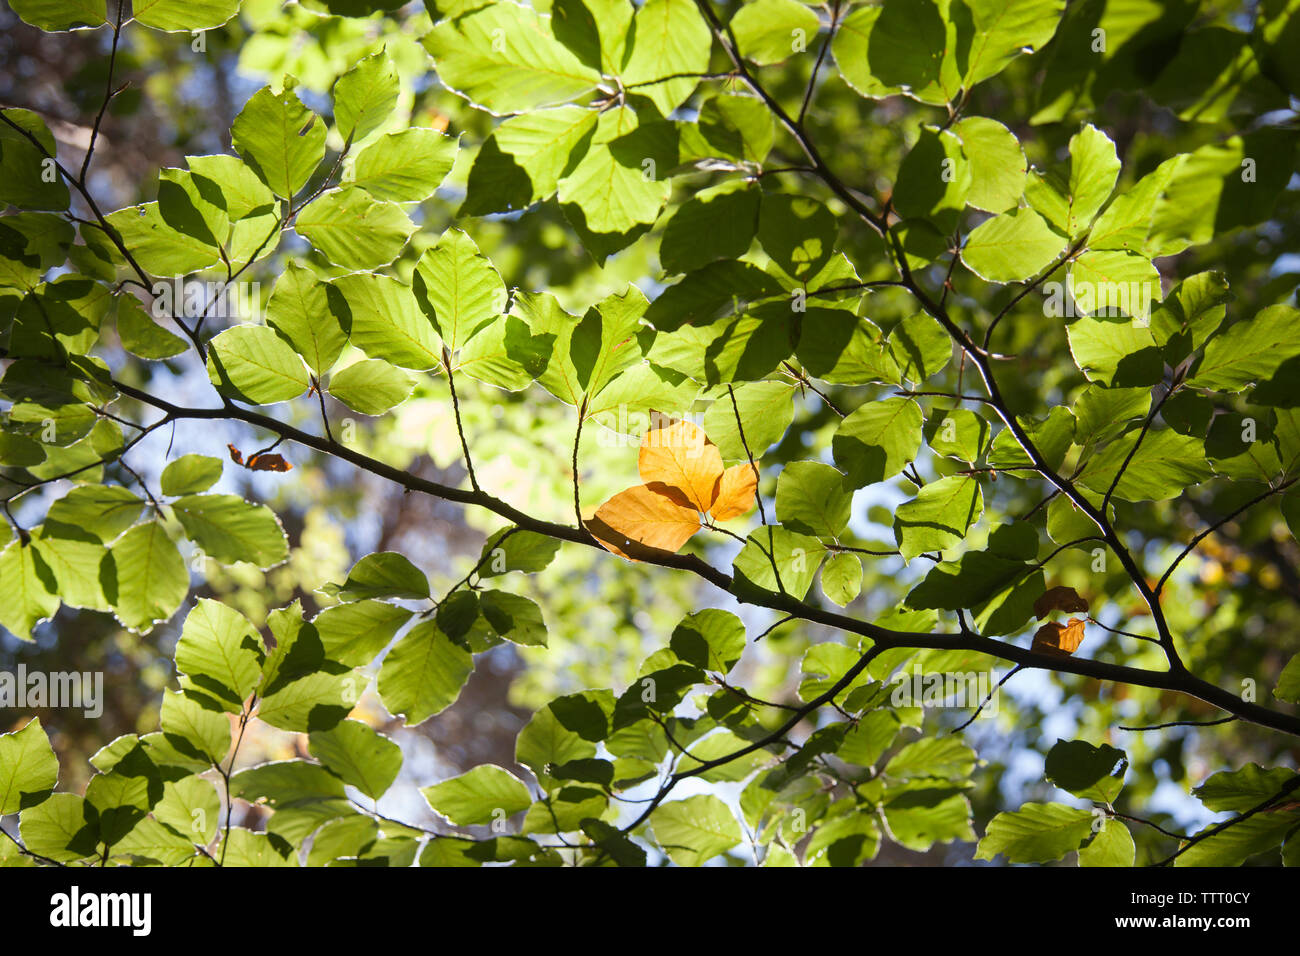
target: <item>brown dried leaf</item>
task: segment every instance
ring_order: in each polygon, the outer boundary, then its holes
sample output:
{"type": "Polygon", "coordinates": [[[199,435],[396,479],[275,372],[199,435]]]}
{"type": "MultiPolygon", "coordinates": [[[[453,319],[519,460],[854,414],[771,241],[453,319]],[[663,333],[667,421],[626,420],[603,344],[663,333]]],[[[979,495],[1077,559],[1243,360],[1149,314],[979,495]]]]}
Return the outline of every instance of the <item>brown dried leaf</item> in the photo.
{"type": "Polygon", "coordinates": [[[1085,619],[1072,618],[1064,625],[1054,622],[1046,622],[1035,634],[1031,648],[1034,651],[1064,657],[1072,656],[1084,639],[1085,619]]]}
{"type": "Polygon", "coordinates": [[[1057,586],[1049,589],[1034,602],[1033,608],[1037,619],[1041,620],[1052,612],[1059,610],[1067,613],[1078,612],[1088,613],[1090,607],[1089,602],[1081,597],[1073,588],[1066,586],[1057,586]]]}

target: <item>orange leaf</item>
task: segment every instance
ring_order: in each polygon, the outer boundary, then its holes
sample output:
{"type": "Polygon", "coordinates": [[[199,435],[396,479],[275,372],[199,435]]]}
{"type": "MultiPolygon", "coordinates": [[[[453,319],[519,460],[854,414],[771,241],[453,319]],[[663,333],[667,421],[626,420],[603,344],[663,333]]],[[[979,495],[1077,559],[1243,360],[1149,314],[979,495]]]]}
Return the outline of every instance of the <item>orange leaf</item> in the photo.
{"type": "Polygon", "coordinates": [[[592,520],[586,523],[588,530],[608,549],[632,560],[638,560],[637,555],[647,550],[675,552],[701,527],[696,509],[679,504],[674,498],[641,484],[615,495],[598,508],[592,520]]]}
{"type": "Polygon", "coordinates": [[[718,494],[712,508],[712,515],[715,520],[724,521],[744,514],[754,507],[757,485],[756,468],[747,462],[727,468],[720,481],[718,494]]]}
{"type": "Polygon", "coordinates": [[[1058,586],[1049,589],[1035,601],[1033,606],[1037,619],[1042,619],[1053,611],[1058,610],[1066,612],[1088,612],[1090,606],[1088,601],[1080,597],[1073,588],[1066,586],[1058,586]]]}
{"type": "Polygon", "coordinates": [[[683,505],[688,505],[700,512],[708,512],[718,494],[718,487],[724,471],[720,452],[700,428],[687,421],[678,421],[667,427],[647,431],[642,441],[638,463],[641,478],[648,484],[660,483],[669,487],[656,489],[683,505]]]}
{"type": "Polygon", "coordinates": [[[1031,648],[1033,651],[1068,657],[1079,647],[1084,637],[1085,619],[1072,618],[1064,625],[1054,622],[1045,623],[1035,634],[1031,648]]]}

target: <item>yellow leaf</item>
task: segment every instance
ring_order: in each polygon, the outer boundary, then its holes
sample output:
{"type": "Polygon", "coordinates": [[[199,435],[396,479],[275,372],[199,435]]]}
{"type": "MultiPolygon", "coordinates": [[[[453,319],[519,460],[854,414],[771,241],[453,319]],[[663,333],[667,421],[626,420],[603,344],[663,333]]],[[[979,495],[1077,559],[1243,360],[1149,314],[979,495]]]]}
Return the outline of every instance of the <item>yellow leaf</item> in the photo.
{"type": "Polygon", "coordinates": [[[616,494],[597,509],[593,518],[585,523],[588,530],[606,548],[631,560],[638,560],[647,556],[646,551],[676,552],[701,526],[695,508],[680,504],[673,498],[646,485],[639,485],[616,494]]]}
{"type": "Polygon", "coordinates": [[[744,514],[754,507],[757,485],[757,476],[755,467],[747,462],[727,468],[720,481],[718,495],[712,506],[712,515],[715,520],[724,521],[744,514]]]}
{"type": "Polygon", "coordinates": [[[1079,647],[1084,637],[1085,620],[1072,618],[1064,625],[1054,622],[1045,623],[1035,634],[1031,649],[1036,652],[1069,657],[1079,647]]]}
{"type": "Polygon", "coordinates": [[[638,463],[641,478],[649,485],[663,484],[654,490],[671,497],[681,505],[688,505],[700,512],[708,512],[718,494],[718,487],[724,471],[720,452],[700,428],[687,421],[678,421],[667,427],[647,431],[642,441],[638,463]]]}

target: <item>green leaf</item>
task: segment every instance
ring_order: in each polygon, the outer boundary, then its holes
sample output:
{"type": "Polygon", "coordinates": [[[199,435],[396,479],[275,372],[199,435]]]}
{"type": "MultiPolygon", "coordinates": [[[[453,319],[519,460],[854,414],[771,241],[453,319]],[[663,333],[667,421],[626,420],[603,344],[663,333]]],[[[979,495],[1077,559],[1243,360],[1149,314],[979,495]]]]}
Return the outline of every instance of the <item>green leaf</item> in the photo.
{"type": "Polygon", "coordinates": [[[1071,138],[1069,145],[1070,165],[1068,181],[1067,206],[1064,228],[1068,235],[1075,236],[1091,224],[1113,191],[1121,168],[1114,144],[1106,134],[1090,124],[1085,124],[1081,130],[1071,138]]]}
{"type": "Polygon", "coordinates": [[[726,674],[739,660],[746,646],[745,628],[740,619],[730,612],[717,609],[705,609],[685,616],[674,629],[670,641],[670,648],[681,660],[700,668],[726,674]]]}
{"type": "Polygon", "coordinates": [[[253,404],[267,405],[296,398],[310,388],[310,379],[301,359],[273,329],[263,326],[239,325],[222,332],[211,341],[207,364],[209,379],[225,394],[253,404]]]}
{"type": "Polygon", "coordinates": [[[1027,165],[1023,151],[1017,139],[1006,127],[994,120],[978,116],[969,116],[952,126],[952,131],[961,142],[961,148],[970,166],[970,189],[966,199],[967,203],[975,208],[994,213],[1001,213],[1016,207],[1025,189],[1027,165]]]}
{"type": "Polygon", "coordinates": [[[808,198],[768,192],[761,200],[757,237],[764,250],[786,274],[795,279],[807,279],[817,274],[830,259],[834,251],[837,229],[835,217],[823,204],[808,198]]]}
{"type": "Polygon", "coordinates": [[[400,89],[400,82],[392,62],[384,50],[359,60],[334,86],[334,109],[335,125],[345,142],[351,143],[363,141],[371,133],[383,126],[395,109],[400,89]]]}
{"type": "Polygon", "coordinates": [[[795,0],[758,0],[740,7],[728,25],[741,56],[761,66],[779,63],[797,53],[805,51],[813,44],[820,29],[818,17],[805,5],[795,0]]]}
{"type": "Polygon", "coordinates": [[[655,809],[650,818],[656,841],[666,851],[673,862],[680,866],[698,866],[738,844],[742,836],[739,824],[729,808],[717,797],[710,794],[701,794],[681,800],[662,803],[655,809]]]}
{"type": "Polygon", "coordinates": [[[146,359],[162,359],[181,354],[189,347],[186,340],[161,327],[151,319],[139,301],[132,295],[120,295],[115,298],[116,308],[116,328],[122,347],[133,354],[146,359]]]}
{"type": "Polygon", "coordinates": [[[387,276],[358,273],[335,280],[333,284],[342,296],[352,343],[372,358],[382,359],[400,367],[423,371],[440,365],[440,344],[430,321],[421,312],[410,288],[387,276]]]}
{"type": "Polygon", "coordinates": [[[61,605],[55,576],[34,547],[14,537],[0,554],[0,591],[7,596],[0,608],[0,623],[13,634],[24,641],[32,641],[32,628],[55,615],[61,605]]]}
{"type": "Polygon", "coordinates": [[[58,778],[59,764],[39,719],[33,717],[20,731],[0,735],[0,815],[9,815],[40,804],[50,796],[58,778]]]}
{"type": "Polygon", "coordinates": [[[187,756],[202,760],[213,766],[219,765],[226,757],[231,743],[231,732],[229,720],[223,712],[207,709],[191,697],[181,693],[164,692],[160,719],[162,732],[168,743],[187,756]]]}
{"type": "Polygon", "coordinates": [[[960,409],[940,410],[932,415],[925,429],[930,445],[937,453],[971,463],[976,461],[988,445],[989,423],[973,411],[960,409]]]}
{"type": "Polygon", "coordinates": [[[223,833],[222,840],[214,855],[224,861],[222,865],[238,868],[292,867],[297,865],[296,858],[283,854],[271,834],[251,831],[242,827],[233,827],[223,833]]]}
{"type": "Polygon", "coordinates": [[[970,527],[983,513],[983,499],[979,484],[972,475],[943,478],[926,485],[915,498],[899,506],[895,512],[894,529],[901,553],[907,561],[925,552],[943,551],[962,541],[970,527]]]}
{"type": "Polygon", "coordinates": [[[135,0],[132,5],[133,19],[146,26],[168,32],[189,32],[219,28],[234,16],[239,10],[239,0],[135,0]]]}
{"type": "Polygon", "coordinates": [[[328,190],[305,207],[295,220],[294,228],[331,262],[347,269],[366,270],[381,267],[393,261],[401,252],[416,227],[398,204],[378,200],[359,187],[347,184],[341,188],[328,190]]]}
{"type": "Polygon", "coordinates": [[[1079,797],[1107,804],[1113,803],[1123,786],[1125,771],[1129,763],[1125,752],[1104,744],[1098,747],[1081,740],[1067,741],[1058,739],[1047,755],[1044,774],[1054,785],[1079,797]]]}
{"type": "Polygon", "coordinates": [[[1292,657],[1279,676],[1278,681],[1273,691],[1274,698],[1292,703],[1300,703],[1300,653],[1292,657]]]}
{"type": "Polygon", "coordinates": [[[363,674],[347,670],[336,673],[318,671],[288,682],[263,698],[258,704],[257,717],[276,728],[295,732],[307,732],[330,729],[346,718],[361,697],[367,682],[363,674]]]}
{"type": "Polygon", "coordinates": [[[528,808],[533,801],[526,785],[509,772],[494,764],[481,764],[463,774],[438,784],[420,789],[423,795],[431,807],[454,824],[462,826],[491,823],[497,820],[503,821],[514,814],[528,808]]]}
{"type": "Polygon", "coordinates": [[[747,460],[751,454],[756,462],[784,435],[793,419],[794,409],[793,396],[794,386],[788,382],[765,381],[741,384],[728,393],[724,390],[706,412],[701,423],[706,433],[717,446],[723,458],[729,460],[747,460]],[[740,439],[742,427],[745,440],[740,439]]]}
{"type": "Polygon", "coordinates": [[[469,174],[466,198],[460,210],[460,215],[482,215],[521,209],[553,194],[559,182],[584,155],[598,120],[597,111],[574,106],[564,106],[509,118],[496,128],[480,149],[469,174]]]}
{"type": "Polygon", "coordinates": [[[884,773],[900,780],[923,778],[934,778],[946,780],[966,780],[976,765],[976,755],[974,750],[956,738],[949,736],[921,738],[907,745],[897,752],[885,766],[884,773]]]}
{"type": "Polygon", "coordinates": [[[1236,322],[1209,340],[1188,381],[1191,386],[1229,392],[1240,392],[1246,385],[1269,380],[1283,362],[1300,354],[1300,311],[1288,305],[1276,305],[1264,309],[1251,318],[1236,322]]]}
{"type": "Polygon", "coordinates": [[[628,30],[634,14],[633,5],[627,0],[556,0],[550,6],[552,18],[551,23],[555,36],[585,64],[593,69],[611,74],[616,73],[623,60],[628,30]]]}
{"type": "Polygon", "coordinates": [[[969,87],[998,74],[1020,54],[1039,50],[1053,37],[1065,7],[1065,0],[972,0],[970,7],[973,35],[967,56],[963,85],[969,87]]]}
{"type": "Polygon", "coordinates": [[[778,479],[776,497],[777,518],[780,523],[794,531],[812,535],[836,537],[847,527],[854,491],[840,471],[824,463],[808,461],[795,461],[785,466],[778,479]]]}
{"type": "Polygon", "coordinates": [[[288,199],[301,190],[324,157],[326,130],[316,115],[304,106],[293,91],[290,82],[278,95],[268,85],[253,95],[233,123],[231,133],[234,148],[277,196],[288,199]]]}
{"type": "Polygon", "coordinates": [[[182,557],[160,522],[155,520],[134,526],[110,546],[108,558],[101,576],[105,593],[118,619],[129,629],[143,633],[151,629],[154,623],[169,619],[181,605],[189,590],[189,574],[182,557]]]}
{"type": "Polygon", "coordinates": [[[45,520],[46,524],[63,524],[90,533],[106,544],[134,524],[144,506],[144,502],[119,485],[79,485],[49,507],[45,520]]]}
{"type": "Polygon", "coordinates": [[[430,594],[427,578],[408,558],[398,552],[376,552],[363,557],[352,568],[343,587],[338,589],[337,596],[344,601],[355,601],[367,599],[405,599],[414,600],[427,599],[430,594]]]}
{"type": "Polygon", "coordinates": [[[449,229],[421,256],[412,278],[413,291],[421,309],[438,332],[447,350],[454,352],[463,346],[479,331],[504,311],[507,296],[504,284],[498,272],[468,235],[457,229],[449,229]]]}
{"type": "Polygon", "coordinates": [[[202,492],[208,489],[220,478],[223,465],[221,459],[199,454],[188,454],[169,463],[163,471],[160,481],[162,493],[171,496],[202,492]]]}
{"type": "Polygon", "coordinates": [[[152,812],[154,817],[161,823],[182,834],[187,834],[193,843],[206,846],[217,836],[221,815],[221,806],[216,787],[206,779],[196,776],[188,776],[174,782],[170,781],[165,782],[163,796],[152,812]]]}
{"type": "Polygon", "coordinates": [[[659,250],[660,263],[665,271],[671,273],[684,273],[718,259],[736,259],[747,252],[756,234],[758,223],[760,192],[743,182],[734,182],[703,190],[679,206],[665,227],[659,250]]]}
{"type": "Polygon", "coordinates": [[[473,658],[469,651],[449,638],[431,621],[424,621],[412,628],[385,656],[378,678],[379,696],[389,713],[403,717],[407,726],[418,725],[453,704],[473,669],[473,658]]]}
{"type": "Polygon", "coordinates": [[[12,9],[24,22],[47,32],[65,31],[82,27],[98,27],[106,22],[106,4],[101,0],[13,0],[10,5],[12,9]]]}
{"type": "Polygon", "coordinates": [[[423,39],[424,46],[434,58],[442,83],[483,109],[498,115],[527,112],[541,106],[562,105],[596,87],[600,75],[582,63],[551,34],[549,21],[527,7],[512,3],[492,3],[463,15],[439,22],[423,39]]]}
{"type": "Polygon", "coordinates": [[[1277,794],[1296,777],[1295,771],[1284,767],[1262,768],[1258,764],[1250,763],[1237,770],[1216,772],[1192,792],[1200,799],[1207,809],[1216,812],[1244,813],[1277,794]]]}
{"type": "Polygon", "coordinates": [[[1131,867],[1135,864],[1136,850],[1133,838],[1126,825],[1120,820],[1113,818],[1107,818],[1102,828],[1088,845],[1079,849],[1079,867],[1131,867]]]}
{"type": "MultiPolygon", "coordinates": [[[[550,767],[596,756],[596,746],[560,720],[554,708],[558,701],[553,701],[535,713],[516,738],[516,761],[530,769],[542,781],[550,767]]],[[[608,717],[601,711],[595,731],[588,731],[588,736],[600,739],[608,733],[608,717]]],[[[581,697],[582,703],[590,705],[585,697],[581,697]]]]}
{"type": "Polygon", "coordinates": [[[379,359],[364,359],[348,366],[331,375],[327,389],[332,396],[357,412],[373,416],[381,415],[405,401],[413,390],[415,383],[411,375],[405,371],[379,359]]]}
{"type": "Polygon", "coordinates": [[[530,599],[498,590],[485,590],[480,596],[480,610],[482,617],[498,637],[523,646],[547,646],[547,631],[540,608],[530,599]]]}
{"type": "Polygon", "coordinates": [[[531,574],[539,572],[548,567],[558,552],[561,544],[557,539],[526,530],[507,528],[493,534],[486,541],[480,555],[477,574],[479,578],[488,578],[514,571],[531,574]]]}
{"type": "Polygon", "coordinates": [[[939,322],[924,312],[919,312],[903,320],[891,333],[887,342],[888,351],[903,378],[918,383],[936,374],[947,366],[952,357],[953,343],[947,332],[939,322]]]}
{"type": "Polygon", "coordinates": [[[317,376],[323,375],[334,365],[347,342],[347,335],[329,301],[329,285],[325,284],[311,270],[289,260],[283,273],[277,280],[266,307],[266,320],[293,348],[317,376]]]}
{"type": "Polygon", "coordinates": [[[1267,219],[1294,169],[1295,133],[1290,131],[1265,128],[1243,136],[1233,136],[1221,142],[1208,143],[1183,157],[1154,213],[1145,252],[1154,257],[1174,254],[1192,245],[1206,243],[1216,236],[1267,219]],[[1249,158],[1277,157],[1279,161],[1259,163],[1257,175],[1248,179],[1243,174],[1243,162],[1249,158]]]}
{"type": "Polygon", "coordinates": [[[1035,210],[1020,208],[987,220],[972,231],[962,249],[961,259],[973,273],[987,280],[1002,283],[1026,279],[1042,271],[1066,249],[1066,237],[1054,231],[1035,210]]]}
{"type": "Polygon", "coordinates": [[[1126,423],[1147,417],[1151,404],[1151,392],[1149,388],[1107,388],[1096,384],[1087,386],[1075,401],[1073,407],[1076,420],[1074,443],[1084,447],[1110,440],[1123,431],[1126,423]]]}
{"type": "Polygon", "coordinates": [[[213,600],[205,598],[200,600],[186,618],[175,654],[176,669],[188,678],[194,694],[213,695],[229,712],[238,713],[243,703],[258,686],[266,651],[255,628],[237,611],[213,600]]]}
{"type": "Polygon", "coordinates": [[[357,156],[352,171],[352,181],[378,199],[401,203],[423,201],[435,192],[452,169],[459,147],[458,141],[434,129],[414,127],[383,135],[367,146],[357,156]]]}
{"type": "Polygon", "coordinates": [[[1078,848],[1092,834],[1092,814],[1088,811],[1056,804],[1026,803],[1018,811],[998,813],[989,824],[984,837],[980,840],[975,858],[979,860],[993,860],[1000,852],[1010,863],[1031,863],[1048,862],[1062,858],[1067,853],[1078,848]]]}
{"type": "Polygon", "coordinates": [[[712,38],[709,28],[691,0],[648,0],[636,12],[629,35],[631,39],[622,70],[622,83],[625,88],[635,86],[637,93],[649,97],[665,118],[688,97],[699,81],[692,78],[665,79],[682,74],[708,72],[712,38]]]}
{"type": "Polygon", "coordinates": [[[766,526],[752,532],[733,563],[737,578],[732,588],[756,587],[773,592],[785,592],[800,601],[806,595],[821,562],[825,549],[818,539],[780,526],[766,526]]]}
{"type": "Polygon", "coordinates": [[[1087,251],[1070,262],[1066,286],[1075,304],[1075,311],[1081,314],[1101,313],[1107,316],[1130,316],[1137,327],[1145,329],[1149,324],[1152,301],[1159,301],[1161,285],[1159,272],[1145,256],[1118,251],[1087,251]]]}
{"type": "MultiPolygon", "coordinates": [[[[1017,421],[1049,466],[1055,469],[1060,467],[1072,443],[1075,432],[1075,419],[1070,410],[1062,405],[1051,408],[1047,416],[1038,420],[1017,417],[1017,421]]],[[[1003,428],[996,436],[989,450],[988,464],[999,468],[1032,464],[1029,455],[1021,446],[1010,428],[1003,428]]]]}
{"type": "MultiPolygon", "coordinates": [[[[1129,462],[1114,491],[1114,496],[1125,501],[1155,501],[1178,497],[1190,487],[1210,478],[1213,472],[1206,458],[1205,444],[1202,440],[1167,429],[1148,431],[1140,446],[1129,462]]],[[[1090,462],[1079,482],[1085,487],[1104,494],[1131,451],[1139,433],[1135,431],[1121,439],[1111,443],[1090,462]]]]}
{"type": "Polygon", "coordinates": [[[380,601],[363,600],[324,609],[313,619],[312,624],[318,634],[324,658],[351,667],[366,665],[385,647],[401,627],[411,616],[412,612],[380,601]]]}
{"type": "Polygon", "coordinates": [[[854,385],[873,383],[901,384],[902,379],[893,348],[885,342],[880,331],[870,320],[843,309],[813,308],[804,313],[796,353],[807,372],[830,383],[854,385]]]}
{"type": "Polygon", "coordinates": [[[1109,387],[1152,385],[1158,382],[1163,372],[1163,359],[1150,329],[1125,318],[1081,317],[1067,327],[1070,349],[1076,364],[1090,380],[1109,387]]]}
{"type": "Polygon", "coordinates": [[[821,586],[826,597],[840,607],[845,607],[860,594],[863,578],[863,570],[861,560],[855,553],[838,553],[831,556],[821,568],[821,586]]]}
{"type": "Polygon", "coordinates": [[[892,398],[863,404],[840,423],[835,432],[832,444],[835,461],[855,488],[882,481],[899,473],[917,454],[921,446],[923,419],[920,408],[914,401],[904,398],[892,398]]]}
{"type": "Polygon", "coordinates": [[[1116,249],[1148,254],[1147,242],[1156,205],[1181,161],[1179,156],[1167,160],[1128,188],[1117,194],[1097,219],[1089,232],[1088,247],[1093,250],[1116,249]]]}
{"type": "Polygon", "coordinates": [[[587,149],[578,162],[557,183],[557,197],[565,207],[566,214],[591,234],[626,234],[655,222],[671,192],[671,182],[665,174],[675,163],[675,151],[670,152],[659,138],[665,124],[638,125],[636,113],[625,106],[601,113],[587,149]]]}
{"type": "Polygon", "coordinates": [[[42,803],[23,812],[20,818],[20,833],[23,843],[29,850],[62,862],[72,862],[96,854],[99,840],[99,827],[94,808],[88,806],[81,796],[68,793],[57,793],[42,803]]]}
{"type": "Polygon", "coordinates": [[[972,185],[972,169],[963,152],[961,140],[952,132],[924,126],[915,143],[901,163],[893,193],[893,202],[899,214],[905,218],[924,218],[933,220],[943,230],[955,224],[957,215],[964,207],[972,185]]]}
{"type": "Polygon", "coordinates": [[[209,556],[223,563],[245,561],[264,569],[280,564],[288,557],[289,549],[287,539],[275,513],[264,505],[250,503],[236,495],[204,495],[185,495],[172,503],[173,510],[189,538],[209,556]]]}
{"type": "Polygon", "coordinates": [[[371,799],[377,800],[389,789],[400,771],[403,759],[400,747],[389,738],[378,733],[367,725],[356,720],[344,720],[331,730],[312,731],[309,736],[310,754],[345,783],[355,787],[371,799]]]}
{"type": "Polygon", "coordinates": [[[124,208],[108,214],[105,218],[143,269],[157,277],[174,277],[202,271],[220,262],[220,251],[210,240],[195,236],[168,223],[157,201],[124,208]]]}
{"type": "Polygon", "coordinates": [[[0,110],[2,116],[32,136],[41,148],[5,122],[0,121],[0,201],[26,209],[66,210],[70,202],[70,191],[58,174],[49,182],[47,159],[56,156],[57,150],[55,139],[42,119],[32,111],[17,109],[0,110]]]}
{"type": "Polygon", "coordinates": [[[91,535],[77,528],[47,522],[33,537],[32,544],[44,569],[53,575],[59,597],[65,606],[107,611],[111,609],[103,590],[99,574],[108,550],[91,535]]]}
{"type": "Polygon", "coordinates": [[[1282,843],[1300,823],[1300,814],[1293,810],[1289,812],[1260,813],[1201,841],[1182,853],[1173,863],[1179,867],[1237,867],[1258,854],[1271,853],[1268,862],[1276,863],[1277,853],[1282,843]]]}

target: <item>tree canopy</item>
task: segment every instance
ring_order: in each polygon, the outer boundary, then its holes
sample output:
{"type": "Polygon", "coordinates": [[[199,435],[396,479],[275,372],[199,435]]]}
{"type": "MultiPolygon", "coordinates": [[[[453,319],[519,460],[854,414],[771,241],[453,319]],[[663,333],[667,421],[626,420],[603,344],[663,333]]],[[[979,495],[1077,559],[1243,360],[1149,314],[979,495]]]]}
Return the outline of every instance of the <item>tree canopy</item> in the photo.
{"type": "Polygon", "coordinates": [[[1297,187],[1300,1],[1102,0],[531,0],[357,3],[352,0],[9,0],[0,121],[0,536],[0,708],[0,864],[185,866],[804,865],[982,861],[1090,866],[1300,864],[1300,543],[1300,191],[1297,187]],[[59,697],[107,676],[98,715],[59,697]]]}

